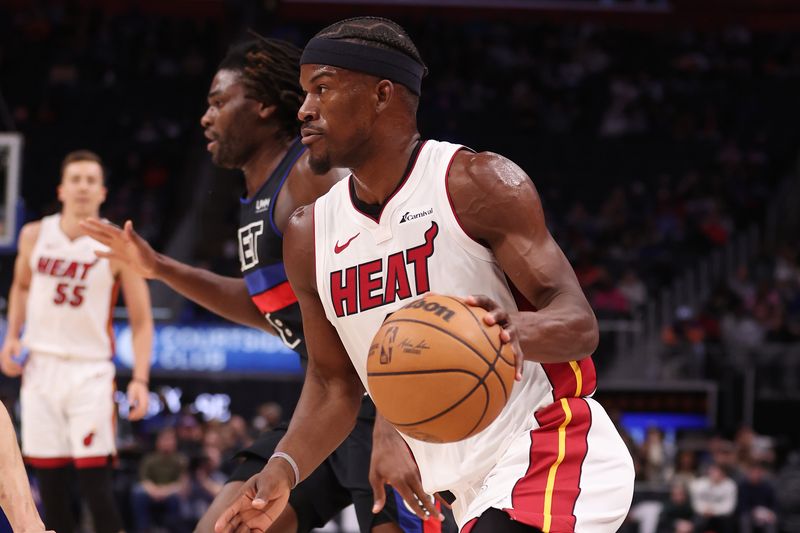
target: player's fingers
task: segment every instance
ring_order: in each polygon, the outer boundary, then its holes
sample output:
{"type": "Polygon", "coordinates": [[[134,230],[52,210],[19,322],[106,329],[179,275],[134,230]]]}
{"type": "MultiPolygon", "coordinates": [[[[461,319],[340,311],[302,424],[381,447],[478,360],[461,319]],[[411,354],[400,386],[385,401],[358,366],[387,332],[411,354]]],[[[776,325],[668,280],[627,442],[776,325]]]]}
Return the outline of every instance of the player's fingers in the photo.
{"type": "Polygon", "coordinates": [[[465,300],[468,305],[480,307],[488,311],[491,311],[498,307],[498,306],[492,299],[485,295],[479,294],[468,296],[465,300]]]}
{"type": "Polygon", "coordinates": [[[251,529],[245,524],[247,523],[241,522],[243,523],[239,524],[235,531],[235,533],[250,533],[251,529]]]}
{"type": "MultiPolygon", "coordinates": [[[[118,259],[117,255],[113,252],[111,251],[107,251],[97,250],[94,252],[97,257],[105,259],[114,260],[118,259]]],[[[107,243],[102,243],[105,244],[107,243]]]]}
{"type": "Polygon", "coordinates": [[[375,514],[379,513],[383,508],[385,504],[386,496],[385,488],[382,482],[375,482],[371,475],[370,478],[370,483],[372,487],[373,491],[374,501],[372,511],[375,514]]]}
{"type": "Polygon", "coordinates": [[[134,236],[138,236],[134,229],[133,223],[130,219],[125,222],[123,231],[125,236],[126,240],[133,242],[134,236]]]}
{"type": "Polygon", "coordinates": [[[239,524],[240,520],[235,520],[238,516],[239,511],[241,507],[241,497],[239,497],[226,509],[222,513],[214,524],[214,529],[215,533],[233,533],[235,527],[239,524]]]}
{"type": "Polygon", "coordinates": [[[81,227],[86,231],[91,234],[92,237],[98,240],[105,239],[113,239],[120,234],[120,228],[97,219],[86,219],[80,223],[81,227]]]}
{"type": "Polygon", "coordinates": [[[415,502],[427,516],[432,516],[441,521],[444,517],[435,506],[435,498],[424,491],[418,474],[409,484],[413,492],[415,498],[415,502]]]}
{"type": "Polygon", "coordinates": [[[510,344],[514,355],[515,363],[515,381],[521,381],[524,361],[524,357],[519,342],[515,326],[511,325],[506,325],[500,333],[501,342],[505,344],[510,344]]]}

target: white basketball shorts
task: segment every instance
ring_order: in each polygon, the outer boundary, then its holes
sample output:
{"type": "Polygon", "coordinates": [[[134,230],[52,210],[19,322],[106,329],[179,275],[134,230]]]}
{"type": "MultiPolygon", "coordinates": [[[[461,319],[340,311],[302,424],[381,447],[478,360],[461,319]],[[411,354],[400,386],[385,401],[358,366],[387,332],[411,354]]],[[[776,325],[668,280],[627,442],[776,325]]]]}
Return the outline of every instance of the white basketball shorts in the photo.
{"type": "Polygon", "coordinates": [[[452,508],[462,533],[469,533],[483,512],[490,508],[502,509],[515,520],[540,529],[546,533],[615,533],[627,515],[633,495],[634,473],[633,462],[628,450],[602,406],[591,398],[570,398],[560,400],[535,412],[536,428],[517,437],[492,470],[478,483],[452,490],[456,498],[452,508]]]}
{"type": "Polygon", "coordinates": [[[106,465],[109,457],[115,454],[115,405],[113,399],[115,370],[111,361],[68,358],[32,351],[24,369],[21,388],[22,449],[27,462],[35,467],[52,468],[74,463],[77,468],[90,468],[106,465]]]}

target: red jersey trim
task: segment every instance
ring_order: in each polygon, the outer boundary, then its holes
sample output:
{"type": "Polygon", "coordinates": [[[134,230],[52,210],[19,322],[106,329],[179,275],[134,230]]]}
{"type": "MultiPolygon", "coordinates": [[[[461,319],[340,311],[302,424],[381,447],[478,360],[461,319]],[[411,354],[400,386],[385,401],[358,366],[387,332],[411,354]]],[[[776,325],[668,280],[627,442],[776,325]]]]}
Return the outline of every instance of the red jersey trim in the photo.
{"type": "Polygon", "coordinates": [[[271,313],[289,306],[297,302],[297,298],[292,289],[288,281],[286,281],[251,298],[262,313],[271,313]]]}

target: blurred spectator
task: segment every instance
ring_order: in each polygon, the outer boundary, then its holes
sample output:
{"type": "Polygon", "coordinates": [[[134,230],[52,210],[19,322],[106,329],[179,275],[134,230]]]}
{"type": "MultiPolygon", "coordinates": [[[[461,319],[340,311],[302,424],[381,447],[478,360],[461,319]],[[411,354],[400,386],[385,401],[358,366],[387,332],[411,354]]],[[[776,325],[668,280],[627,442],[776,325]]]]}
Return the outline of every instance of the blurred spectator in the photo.
{"type": "Polygon", "coordinates": [[[737,485],[718,464],[711,464],[707,470],[706,475],[694,480],[689,487],[692,507],[695,514],[699,532],[732,533],[736,532],[733,518],[737,500],[737,485]]]}
{"type": "Polygon", "coordinates": [[[673,484],[676,483],[681,483],[687,487],[697,478],[697,456],[695,452],[691,450],[680,450],[676,457],[674,472],[671,479],[673,484]]]}
{"type": "Polygon", "coordinates": [[[174,533],[186,531],[182,515],[182,504],[188,487],[187,470],[188,462],[186,457],[178,451],[176,432],[171,428],[164,428],[158,434],[154,452],[148,454],[143,458],[139,468],[140,483],[135,486],[131,495],[135,532],[151,532],[154,526],[160,526],[174,533]]]}
{"type": "Polygon", "coordinates": [[[666,347],[666,351],[664,355],[665,377],[701,378],[704,374],[705,368],[705,358],[706,352],[704,343],[705,331],[701,323],[695,318],[693,310],[687,306],[680,306],[675,313],[675,322],[662,332],[662,339],[666,347]]]}
{"type": "Polygon", "coordinates": [[[260,405],[257,409],[256,415],[253,417],[252,426],[258,433],[268,431],[277,427],[282,422],[282,407],[277,402],[269,402],[260,405]]]}
{"type": "Polygon", "coordinates": [[[666,483],[671,476],[671,455],[667,449],[664,440],[664,433],[660,428],[652,426],[647,429],[642,448],[644,475],[645,480],[656,483],[666,483]]]}
{"type": "Polygon", "coordinates": [[[676,482],[671,485],[669,500],[664,505],[659,516],[657,528],[657,533],[692,533],[694,530],[693,518],[694,520],[694,512],[690,503],[686,486],[680,482],[676,482]]]}
{"type": "Polygon", "coordinates": [[[738,511],[740,528],[738,533],[777,533],[776,497],[774,485],[766,476],[766,471],[764,465],[757,461],[752,461],[746,469],[746,476],[738,485],[738,511]]]}
{"type": "Polygon", "coordinates": [[[642,306],[647,301],[647,288],[633,267],[625,270],[625,271],[618,285],[619,290],[629,302],[632,309],[636,309],[642,306]]]}

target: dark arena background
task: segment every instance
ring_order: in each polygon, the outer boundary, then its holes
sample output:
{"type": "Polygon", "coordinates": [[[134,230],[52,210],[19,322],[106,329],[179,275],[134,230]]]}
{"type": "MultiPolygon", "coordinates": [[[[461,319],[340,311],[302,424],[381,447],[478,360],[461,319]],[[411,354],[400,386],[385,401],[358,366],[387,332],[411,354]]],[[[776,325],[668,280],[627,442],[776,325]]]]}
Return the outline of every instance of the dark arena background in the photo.
{"type": "MultiPolygon", "coordinates": [[[[423,138],[450,140],[510,157],[531,176],[541,195],[550,229],[572,264],[600,323],[601,341],[594,358],[599,374],[596,398],[605,406],[630,448],[636,467],[635,500],[623,532],[695,532],[691,516],[678,530],[663,516],[681,505],[675,485],[691,487],[714,464],[736,483],[739,497],[722,531],[800,532],[800,142],[800,3],[794,0],[368,0],[347,2],[290,0],[2,0],[0,7],[0,307],[5,312],[20,226],[59,209],[54,196],[62,157],[82,147],[99,153],[107,163],[109,195],[101,214],[119,225],[129,218],[154,248],[187,263],[238,277],[237,217],[243,186],[240,172],[220,170],[211,164],[200,124],[211,79],[229,44],[246,36],[249,29],[302,46],[320,28],[342,18],[359,15],[387,15],[406,27],[431,71],[423,85],[419,117],[423,138]],[[753,529],[741,527],[757,492],[761,516],[776,517],[753,529]]],[[[297,357],[272,336],[225,322],[154,281],[150,284],[156,328],[149,415],[141,422],[129,423],[124,393],[118,392],[119,417],[114,488],[128,531],[138,531],[132,496],[139,481],[139,466],[162,429],[174,426],[187,467],[178,526],[173,520],[153,525],[152,531],[190,531],[230,472],[232,454],[260,431],[289,418],[303,382],[297,357]]],[[[123,392],[131,375],[131,337],[123,306],[115,310],[117,389],[123,392]]],[[[0,397],[18,422],[19,380],[0,376],[0,397]]],[[[349,510],[321,531],[357,532],[354,514],[349,510]]],[[[84,532],[93,530],[82,503],[76,498],[84,532]]]]}

